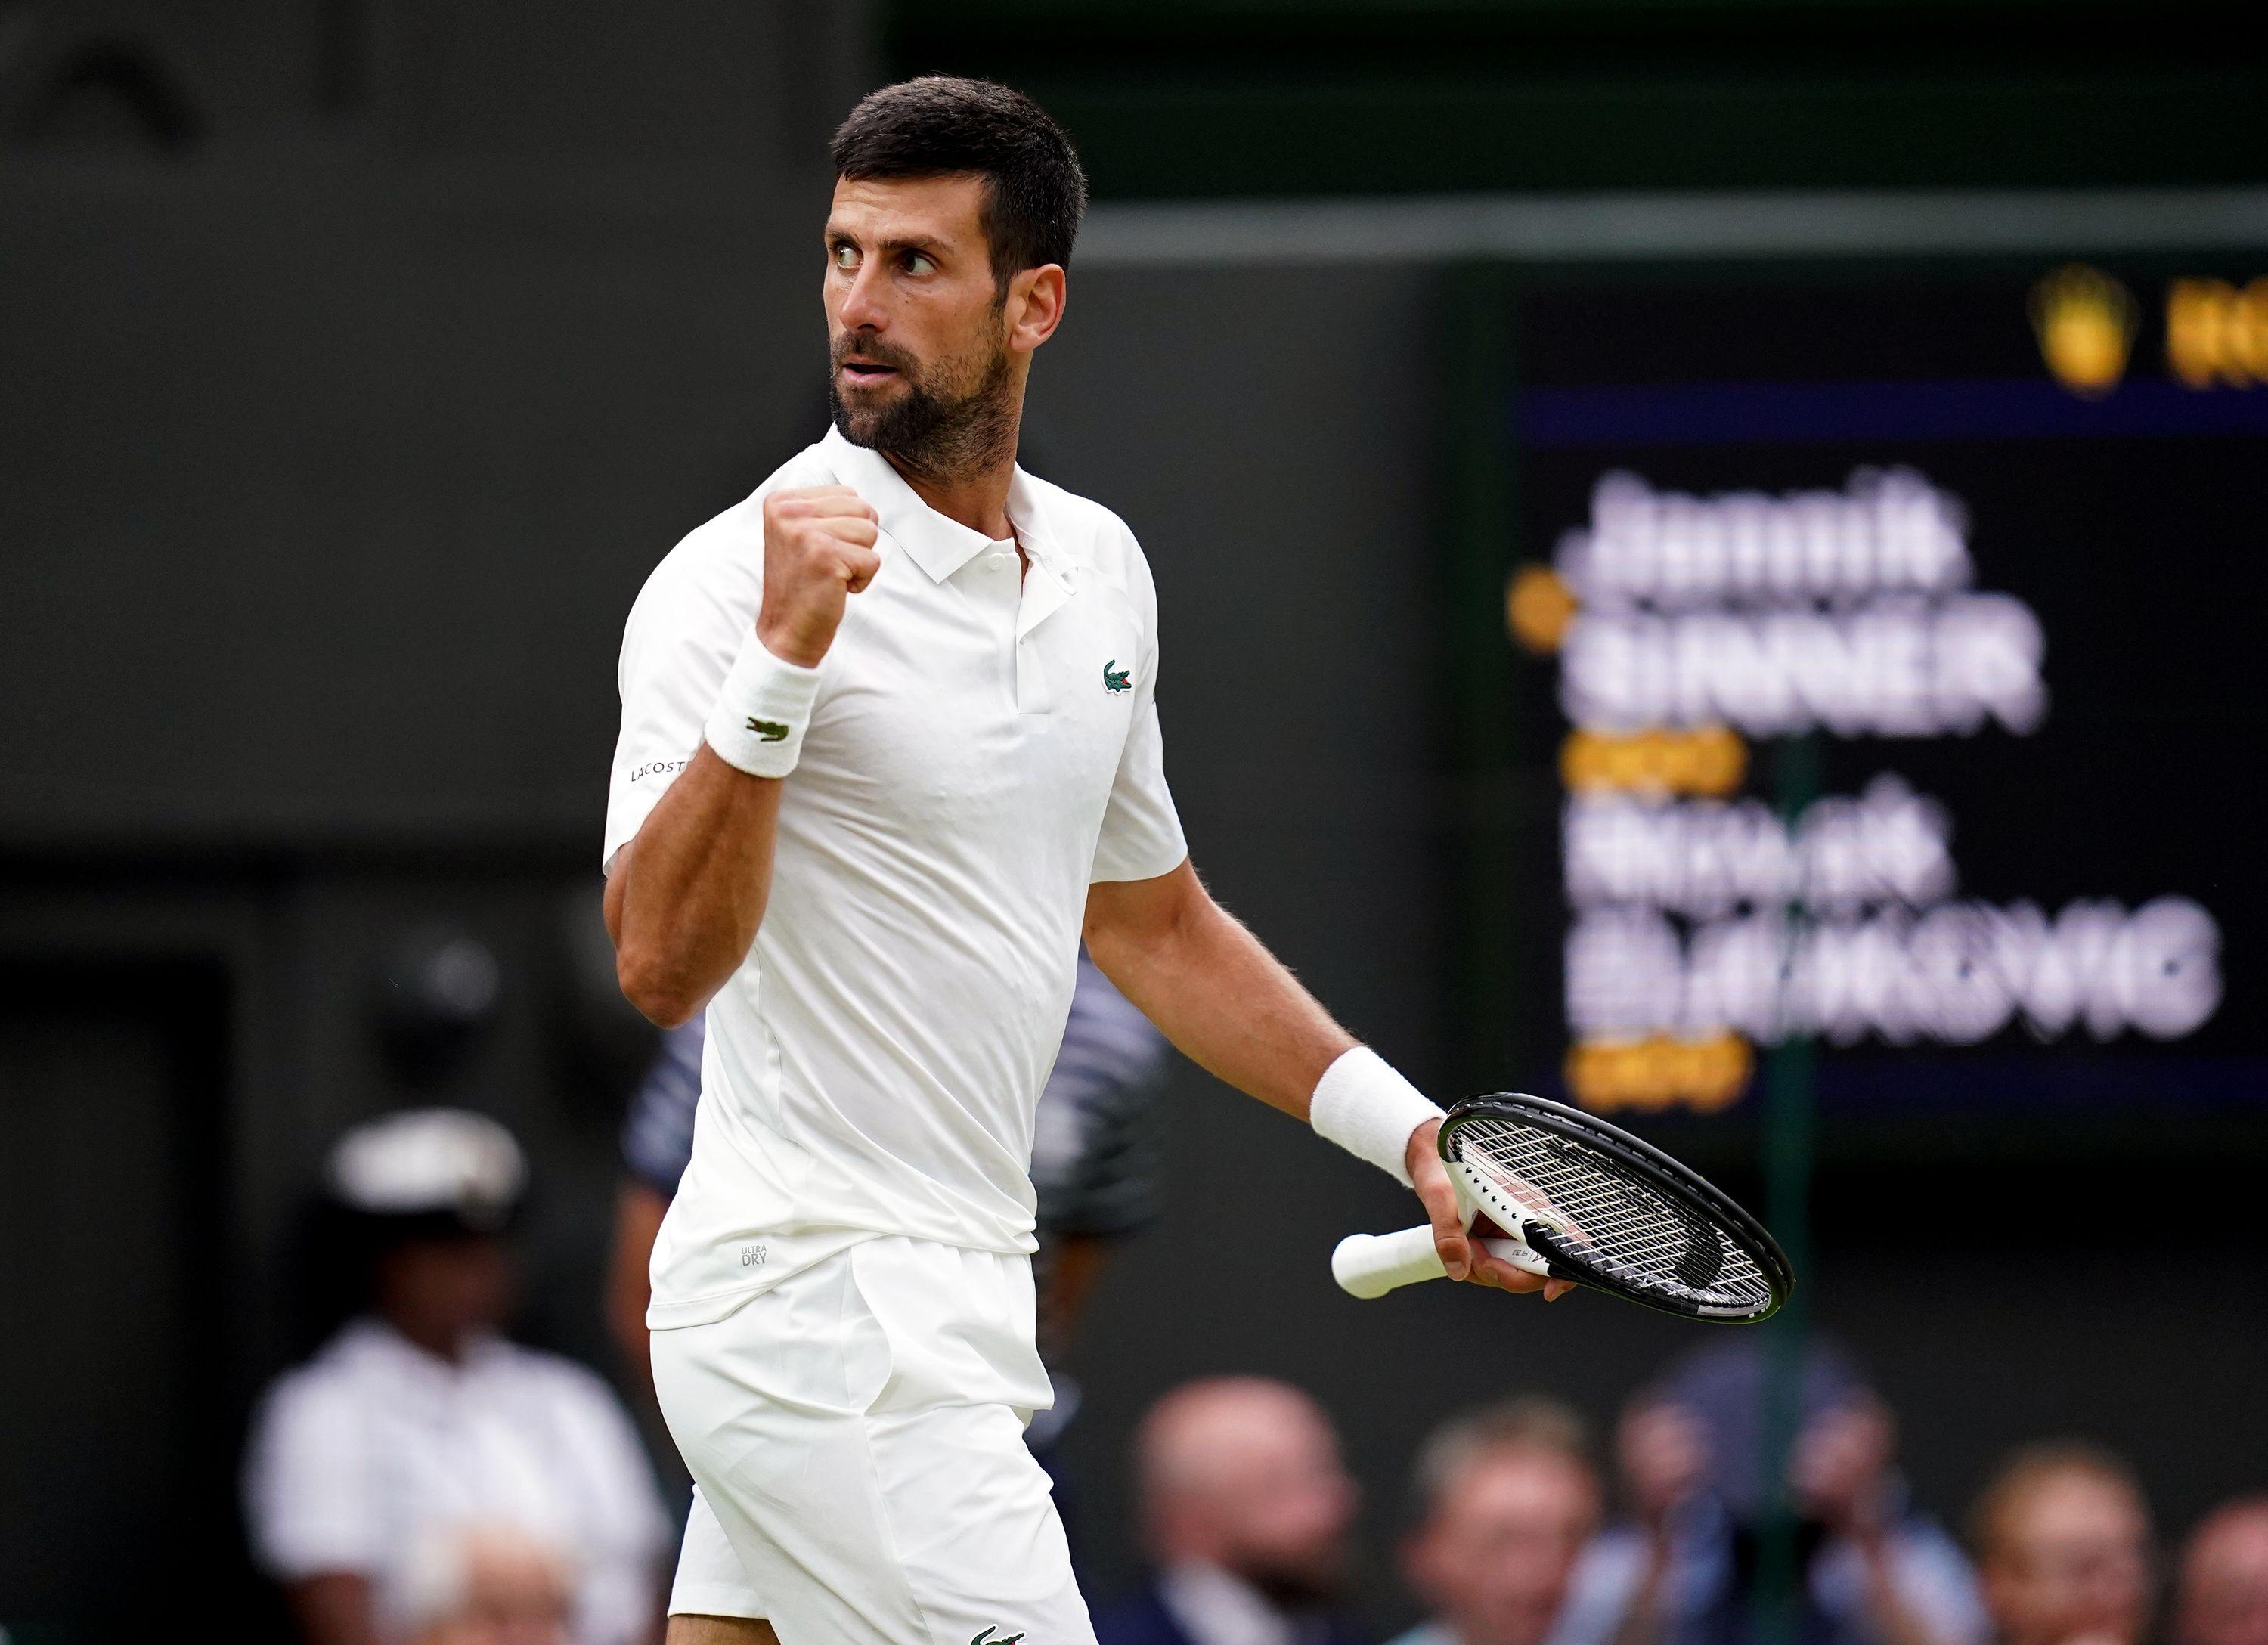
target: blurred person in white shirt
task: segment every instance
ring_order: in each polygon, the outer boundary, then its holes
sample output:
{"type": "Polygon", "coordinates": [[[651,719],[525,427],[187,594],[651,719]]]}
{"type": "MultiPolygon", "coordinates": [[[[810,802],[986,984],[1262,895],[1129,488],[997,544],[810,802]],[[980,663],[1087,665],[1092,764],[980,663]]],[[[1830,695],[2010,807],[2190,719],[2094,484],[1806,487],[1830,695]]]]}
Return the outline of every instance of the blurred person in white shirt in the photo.
{"type": "Polygon", "coordinates": [[[423,1538],[468,1523],[510,1531],[556,1550],[574,1568],[570,1645],[631,1645],[657,1631],[668,1529],[652,1472],[627,1413],[612,1391],[588,1369],[563,1357],[514,1345],[499,1334],[511,1304],[510,1263],[502,1236],[526,1185],[525,1156],[503,1126],[468,1111],[434,1109],[400,1112],[349,1132],[331,1154],[325,1189],[361,1250],[368,1303],[307,1361],[276,1380],[258,1412],[243,1476],[247,1523],[256,1559],[283,1587],[307,1645],[387,1645],[412,1637],[399,1624],[423,1538]]]}
{"type": "Polygon", "coordinates": [[[2152,1527],[2146,1502],[2132,1472],[2113,1455],[2084,1441],[2053,1441],[2025,1448],[2006,1461],[1979,1496],[1970,1523],[1983,1591],[1998,1645],[2139,1645],[2149,1631],[2155,1590],[2152,1527]]]}
{"type": "Polygon", "coordinates": [[[2268,1645],[2268,1494],[2226,1503],[2206,1516],[2191,1534],[2181,1561],[2175,1612],[2176,1645],[2268,1645]]]}
{"type": "Polygon", "coordinates": [[[574,1587],[571,1562],[557,1549],[510,1527],[435,1525],[414,1540],[407,1558],[394,1631],[416,1645],[571,1645],[574,1587]]]}
{"type": "Polygon", "coordinates": [[[1577,1415],[1554,1400],[1532,1398],[1509,1400],[1453,1419],[1436,1430],[1419,1450],[1414,1488],[1422,1517],[1403,1546],[1403,1568],[1409,1585],[1427,1605],[1432,1619],[1402,1636],[1393,1645],[1551,1645],[1557,1639],[1585,1552],[1600,1529],[1603,1492],[1577,1415]]]}

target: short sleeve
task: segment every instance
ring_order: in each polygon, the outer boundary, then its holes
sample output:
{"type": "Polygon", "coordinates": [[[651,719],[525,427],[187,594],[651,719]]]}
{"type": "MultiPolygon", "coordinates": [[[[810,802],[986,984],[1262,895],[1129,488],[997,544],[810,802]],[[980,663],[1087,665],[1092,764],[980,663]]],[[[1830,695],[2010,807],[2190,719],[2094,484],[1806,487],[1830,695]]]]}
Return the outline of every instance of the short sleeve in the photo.
{"type": "Polygon", "coordinates": [[[1163,736],[1156,702],[1159,656],[1156,594],[1145,560],[1129,535],[1126,545],[1128,592],[1140,619],[1144,646],[1131,726],[1117,767],[1090,875],[1090,882],[1131,882],[1154,878],[1172,871],[1188,857],[1188,848],[1164,771],[1163,736]]]}
{"type": "Polygon", "coordinates": [[[1891,1542],[1891,1573],[1901,1598],[1920,1617],[1933,1637],[1950,1645],[1981,1645],[1992,1633],[1970,1567],[1951,1538],[1932,1523],[1914,1519],[1903,1527],[1891,1542]]]}
{"type": "Polygon", "coordinates": [[[1643,1582],[1646,1550],[1636,1533],[1624,1527],[1613,1527],[1595,1537],[1577,1559],[1559,1613],[1543,1645],[1609,1645],[1632,1619],[1629,1616],[1643,1582]]]}
{"type": "Polygon", "coordinates": [[[243,1479],[247,1529],[256,1560],[272,1576],[285,1582],[333,1572],[375,1572],[385,1553],[377,1507],[372,1500],[367,1428],[347,1387],[303,1371],[284,1377],[270,1393],[261,1412],[248,1450],[243,1479]]]}
{"type": "Polygon", "coordinates": [[[626,625],[617,677],[623,712],[610,777],[601,862],[608,873],[621,847],[633,838],[667,788],[697,753],[707,719],[742,644],[752,631],[762,594],[762,519],[753,498],[688,536],[657,569],[637,600],[626,625]]]}

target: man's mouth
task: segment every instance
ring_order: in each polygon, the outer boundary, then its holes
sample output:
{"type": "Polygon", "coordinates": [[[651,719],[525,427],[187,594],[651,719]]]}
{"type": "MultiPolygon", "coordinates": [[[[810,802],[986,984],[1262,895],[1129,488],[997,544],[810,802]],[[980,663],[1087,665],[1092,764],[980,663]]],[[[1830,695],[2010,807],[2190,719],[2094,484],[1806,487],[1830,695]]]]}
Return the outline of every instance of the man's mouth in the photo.
{"type": "Polygon", "coordinates": [[[888,365],[852,357],[843,361],[841,371],[850,382],[866,384],[879,383],[899,375],[897,369],[888,365]]]}

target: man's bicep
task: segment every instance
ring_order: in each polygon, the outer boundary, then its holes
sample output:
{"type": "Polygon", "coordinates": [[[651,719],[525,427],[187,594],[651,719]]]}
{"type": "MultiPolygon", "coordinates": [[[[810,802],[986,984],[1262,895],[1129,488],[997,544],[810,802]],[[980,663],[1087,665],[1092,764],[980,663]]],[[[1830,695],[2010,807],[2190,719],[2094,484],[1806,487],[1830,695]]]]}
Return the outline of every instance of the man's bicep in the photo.
{"type": "Polygon", "coordinates": [[[610,941],[618,949],[622,940],[622,910],[629,874],[628,871],[635,840],[625,843],[612,853],[605,864],[602,890],[602,919],[610,941]]]}
{"type": "Polygon", "coordinates": [[[1130,954],[1150,949],[1170,936],[1185,918],[1194,900],[1206,896],[1186,854],[1176,866],[1162,874],[1135,880],[1101,880],[1089,885],[1084,931],[1092,958],[1115,985],[1132,998],[1128,979],[1120,974],[1130,954]]]}

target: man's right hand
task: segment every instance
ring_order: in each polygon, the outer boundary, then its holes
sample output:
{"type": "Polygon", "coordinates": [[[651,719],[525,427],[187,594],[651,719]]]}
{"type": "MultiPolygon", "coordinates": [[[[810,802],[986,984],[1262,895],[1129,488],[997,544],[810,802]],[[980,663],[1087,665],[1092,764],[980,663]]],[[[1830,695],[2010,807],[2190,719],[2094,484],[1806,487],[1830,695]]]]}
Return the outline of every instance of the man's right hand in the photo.
{"type": "MultiPolygon", "coordinates": [[[[1490,1252],[1467,1225],[1465,1213],[1435,1146],[1442,1121],[1436,1118],[1415,1128],[1406,1146],[1404,1163],[1434,1231],[1436,1248],[1448,1277],[1516,1293],[1543,1292],[1547,1302],[1554,1301],[1575,1288],[1573,1280],[1535,1275],[1490,1252]]],[[[1476,1225],[1481,1236],[1498,1231],[1491,1225],[1476,1225]]]]}
{"type": "Polygon", "coordinates": [[[763,591],[755,631],[765,648],[783,661],[806,668],[816,668],[830,646],[850,595],[864,590],[880,569],[878,515],[850,486],[831,486],[781,490],[768,495],[762,508],[764,528],[763,591]]]}

